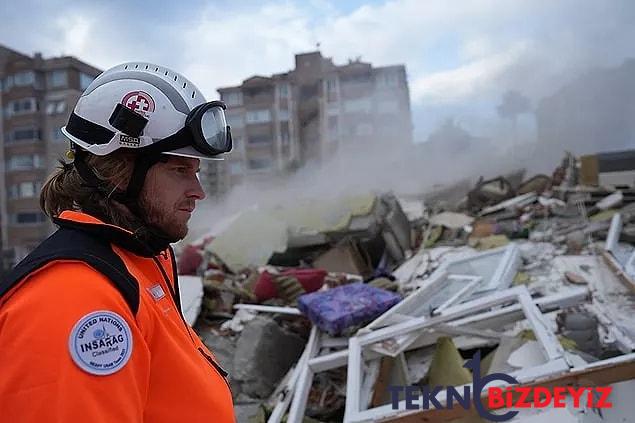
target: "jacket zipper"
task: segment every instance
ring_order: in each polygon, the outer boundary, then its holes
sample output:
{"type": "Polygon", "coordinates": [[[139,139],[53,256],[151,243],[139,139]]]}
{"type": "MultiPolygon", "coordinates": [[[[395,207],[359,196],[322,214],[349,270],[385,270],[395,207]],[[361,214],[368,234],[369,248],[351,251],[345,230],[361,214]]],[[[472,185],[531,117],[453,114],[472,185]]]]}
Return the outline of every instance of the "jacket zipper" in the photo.
{"type": "MultiPolygon", "coordinates": [[[[161,274],[174,302],[181,320],[184,325],[185,329],[194,345],[205,359],[209,362],[225,382],[232,393],[231,388],[227,378],[228,374],[212,357],[205,353],[203,349],[197,346],[196,343],[192,337],[189,327],[182,314],[180,306],[180,298],[177,297],[177,291],[173,290],[169,280],[167,277],[166,273],[161,264],[154,256],[153,258],[154,262],[159,268],[161,274]]],[[[175,285],[179,282],[175,280],[175,285]]]]}
{"type": "Polygon", "coordinates": [[[200,347],[198,347],[198,350],[201,354],[214,368],[222,378],[225,382],[228,388],[232,394],[233,396],[233,392],[230,384],[227,378],[228,374],[213,358],[204,352],[204,350],[200,347]]]}

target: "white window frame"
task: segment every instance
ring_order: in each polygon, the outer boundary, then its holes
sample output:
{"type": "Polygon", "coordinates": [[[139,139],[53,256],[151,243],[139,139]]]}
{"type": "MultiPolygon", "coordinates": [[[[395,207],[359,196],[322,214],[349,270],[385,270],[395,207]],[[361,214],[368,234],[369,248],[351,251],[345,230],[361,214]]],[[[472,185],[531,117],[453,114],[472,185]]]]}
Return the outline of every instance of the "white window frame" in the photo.
{"type": "Polygon", "coordinates": [[[10,171],[25,171],[41,168],[43,164],[41,156],[38,154],[18,154],[7,157],[7,169],[10,171]],[[27,158],[28,156],[31,160],[31,166],[24,166],[17,163],[18,158],[27,158]]]}
{"type": "Polygon", "coordinates": [[[65,69],[56,69],[48,72],[46,78],[47,76],[47,87],[51,89],[59,88],[63,88],[68,86],[68,71],[65,69]]]}
{"type": "Polygon", "coordinates": [[[4,141],[8,144],[20,143],[24,142],[39,141],[41,140],[41,133],[40,129],[36,126],[24,126],[22,127],[17,127],[12,130],[9,137],[4,141]],[[27,131],[29,130],[33,132],[33,136],[29,138],[26,138],[18,140],[16,138],[16,131],[27,131]]]}
{"type": "MultiPolygon", "coordinates": [[[[430,316],[431,311],[433,316],[447,312],[449,308],[477,294],[482,295],[509,287],[521,263],[520,250],[516,244],[512,243],[506,246],[456,259],[447,261],[430,276],[421,287],[360,331],[364,333],[414,318],[430,316]],[[460,269],[465,273],[452,272],[452,268],[478,261],[486,260],[494,256],[500,256],[499,260],[491,270],[479,273],[467,274],[464,269],[460,269]],[[430,303],[435,295],[451,288],[447,281],[465,281],[465,286],[456,292],[450,294],[450,298],[432,310],[428,308],[434,305],[430,303]]],[[[385,355],[394,356],[402,352],[419,339],[419,334],[412,333],[399,338],[389,346],[375,346],[375,350],[385,355]]]]}
{"type": "Polygon", "coordinates": [[[370,113],[372,106],[372,100],[368,97],[361,97],[363,98],[345,100],[343,103],[343,108],[344,112],[349,113],[370,113]]]}
{"type": "Polygon", "coordinates": [[[87,89],[88,87],[92,82],[92,81],[96,78],[84,72],[80,72],[79,77],[80,88],[82,91],[87,89]]]}
{"type": "Polygon", "coordinates": [[[259,109],[257,110],[250,110],[245,113],[245,123],[250,124],[267,123],[271,122],[271,111],[268,109],[259,109]]]}
{"type": "Polygon", "coordinates": [[[242,113],[232,112],[234,111],[228,111],[227,114],[227,124],[233,129],[244,128],[245,124],[245,115],[242,113]]]}
{"type": "MultiPolygon", "coordinates": [[[[317,355],[321,347],[333,347],[350,345],[350,340],[343,339],[341,343],[337,338],[325,337],[314,325],[303,354],[292,372],[289,380],[283,383],[276,391],[280,393],[282,397],[275,407],[267,423],[280,423],[281,419],[292,400],[296,402],[293,413],[289,412],[288,423],[301,423],[314,374],[345,366],[349,363],[350,350],[346,349],[323,355],[317,355]]],[[[486,323],[493,321],[488,327],[496,326],[498,318],[507,322],[518,320],[523,316],[522,305],[517,303],[487,312],[462,318],[448,323],[437,324],[432,328],[437,332],[453,334],[459,333],[469,333],[473,336],[474,330],[464,327],[471,324],[486,323]]],[[[589,293],[588,288],[577,288],[569,291],[536,299],[535,304],[545,310],[550,310],[563,307],[573,307],[587,300],[589,293]]],[[[368,359],[375,359],[383,355],[371,350],[365,352],[368,359]]],[[[480,330],[477,335],[486,338],[497,335],[480,330]]]]}
{"type": "Polygon", "coordinates": [[[7,103],[6,113],[8,117],[33,113],[37,112],[38,108],[37,99],[33,97],[24,98],[13,100],[7,103]],[[29,110],[22,109],[15,111],[15,105],[19,103],[19,104],[23,105],[29,102],[29,110]]]}
{"type": "Polygon", "coordinates": [[[231,106],[239,106],[243,105],[243,98],[242,91],[231,91],[227,92],[225,92],[222,96],[225,103],[228,107],[231,106]]]}
{"type": "MultiPolygon", "coordinates": [[[[547,361],[543,364],[529,368],[524,368],[509,374],[521,383],[526,383],[541,377],[545,377],[570,370],[572,366],[566,361],[564,351],[555,334],[547,329],[548,325],[544,320],[538,307],[532,299],[526,286],[518,286],[504,291],[496,292],[486,297],[477,299],[446,310],[446,313],[435,317],[419,317],[363,335],[350,338],[348,352],[347,392],[346,399],[346,408],[344,421],[349,423],[358,422],[377,421],[395,416],[396,412],[391,404],[363,410],[360,405],[360,396],[362,384],[362,350],[374,344],[417,331],[431,329],[436,330],[440,324],[450,323],[458,319],[480,311],[487,311],[493,307],[514,301],[519,304],[541,347],[547,361]]],[[[405,400],[399,402],[397,409],[412,413],[412,410],[406,410],[405,400]]],[[[442,404],[445,400],[445,396],[442,391],[437,398],[442,404]]],[[[500,381],[487,386],[504,386],[505,382],[500,381]]]]}
{"type": "Polygon", "coordinates": [[[286,83],[280,83],[278,86],[278,90],[279,98],[284,99],[290,97],[290,87],[289,83],[284,82],[286,83]]]}
{"type": "Polygon", "coordinates": [[[64,113],[66,110],[66,100],[62,99],[58,99],[56,100],[49,100],[47,101],[46,110],[46,114],[48,115],[52,115],[64,113]]]}

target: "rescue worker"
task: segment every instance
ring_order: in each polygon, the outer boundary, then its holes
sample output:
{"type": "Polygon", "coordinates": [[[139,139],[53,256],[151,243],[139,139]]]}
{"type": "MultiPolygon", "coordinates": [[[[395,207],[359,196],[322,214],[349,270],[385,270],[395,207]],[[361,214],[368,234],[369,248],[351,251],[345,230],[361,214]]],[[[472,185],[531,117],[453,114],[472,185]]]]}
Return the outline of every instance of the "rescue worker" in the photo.
{"type": "Polygon", "coordinates": [[[59,229],[31,253],[0,284],[0,421],[17,422],[235,422],[232,399],[225,373],[182,316],[174,253],[170,244],[185,237],[195,202],[205,197],[197,176],[201,159],[218,158],[231,150],[231,135],[224,116],[224,103],[206,101],[200,91],[182,75],[166,68],[147,63],[126,63],[105,71],[92,82],[79,99],[62,133],[70,140],[69,160],[43,186],[40,200],[43,209],[59,229]]]}

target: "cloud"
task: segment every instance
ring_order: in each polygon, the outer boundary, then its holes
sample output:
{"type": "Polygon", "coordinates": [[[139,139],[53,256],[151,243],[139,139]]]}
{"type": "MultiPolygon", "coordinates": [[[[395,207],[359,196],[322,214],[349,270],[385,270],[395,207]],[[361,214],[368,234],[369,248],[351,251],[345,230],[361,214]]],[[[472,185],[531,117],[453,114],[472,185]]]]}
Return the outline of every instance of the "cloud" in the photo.
{"type": "Polygon", "coordinates": [[[180,34],[183,47],[184,72],[197,83],[207,96],[211,96],[219,86],[238,85],[245,79],[255,74],[266,75],[288,71],[294,66],[293,61],[294,53],[315,49],[315,40],[309,28],[309,18],[305,12],[297,6],[289,3],[281,4],[265,4],[252,10],[231,13],[213,6],[206,8],[192,26],[180,34]]]}
{"type": "MultiPolygon", "coordinates": [[[[468,63],[455,69],[444,71],[422,76],[411,81],[411,99],[416,105],[425,102],[440,102],[438,103],[464,101],[486,89],[491,89],[499,77],[521,58],[529,49],[528,43],[520,42],[506,51],[490,55],[468,63]]],[[[483,51],[479,45],[479,51],[469,53],[481,56],[483,51]]],[[[471,49],[475,48],[472,44],[471,49]]]]}
{"type": "MultiPolygon", "coordinates": [[[[3,6],[4,21],[0,31],[0,42],[29,54],[40,50],[47,56],[69,54],[103,69],[128,60],[144,60],[165,65],[183,73],[196,83],[208,98],[216,97],[216,88],[236,84],[253,75],[286,72],[294,67],[294,54],[314,50],[319,41],[323,54],[342,64],[358,55],[377,66],[402,63],[406,65],[412,92],[414,116],[424,109],[435,120],[450,112],[447,105],[464,106],[476,99],[495,98],[508,89],[520,89],[534,100],[552,92],[577,73],[594,66],[613,66],[635,53],[635,3],[625,0],[587,0],[582,7],[578,1],[521,0],[512,2],[503,0],[467,0],[458,4],[444,0],[388,0],[351,8],[337,2],[324,0],[275,2],[249,0],[242,2],[190,0],[187,8],[174,2],[157,0],[150,9],[147,4],[120,0],[102,2],[49,0],[45,1],[24,0],[3,6]]],[[[483,115],[476,110],[470,115],[483,115]]]]}

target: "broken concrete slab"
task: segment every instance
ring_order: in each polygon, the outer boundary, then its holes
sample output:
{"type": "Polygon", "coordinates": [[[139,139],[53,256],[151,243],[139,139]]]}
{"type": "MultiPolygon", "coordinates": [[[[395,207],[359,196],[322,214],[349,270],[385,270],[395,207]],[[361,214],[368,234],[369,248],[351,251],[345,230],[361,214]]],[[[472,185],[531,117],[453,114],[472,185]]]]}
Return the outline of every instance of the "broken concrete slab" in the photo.
{"type": "Polygon", "coordinates": [[[460,229],[474,222],[474,218],[470,216],[461,213],[449,212],[443,212],[431,217],[430,220],[430,224],[435,225],[442,226],[453,229],[460,229]]]}
{"type": "Polygon", "coordinates": [[[524,207],[537,201],[538,197],[536,193],[531,192],[504,201],[500,203],[493,206],[487,207],[481,210],[480,215],[483,216],[491,214],[499,211],[506,210],[515,210],[524,207]]]}
{"type": "Polygon", "coordinates": [[[372,266],[368,259],[363,253],[358,244],[352,240],[348,240],[340,243],[325,253],[321,255],[313,261],[313,266],[319,269],[323,269],[329,272],[339,272],[344,273],[357,274],[363,277],[367,277],[371,275],[373,270],[372,266]]]}
{"type": "Polygon", "coordinates": [[[223,369],[229,373],[231,378],[233,374],[233,361],[236,350],[236,339],[230,336],[221,335],[211,331],[207,331],[200,334],[203,342],[209,349],[213,353],[219,364],[223,369]]]}
{"type": "Polygon", "coordinates": [[[235,355],[233,361],[234,377],[241,385],[244,393],[252,397],[264,399],[271,394],[280,380],[294,363],[298,360],[304,348],[305,342],[302,338],[295,334],[286,332],[274,320],[258,317],[246,323],[237,342],[235,355]]]}
{"type": "Polygon", "coordinates": [[[236,402],[234,406],[234,410],[236,419],[236,423],[261,423],[258,419],[262,416],[264,419],[264,410],[259,402],[246,402],[240,403],[236,402]]]}

